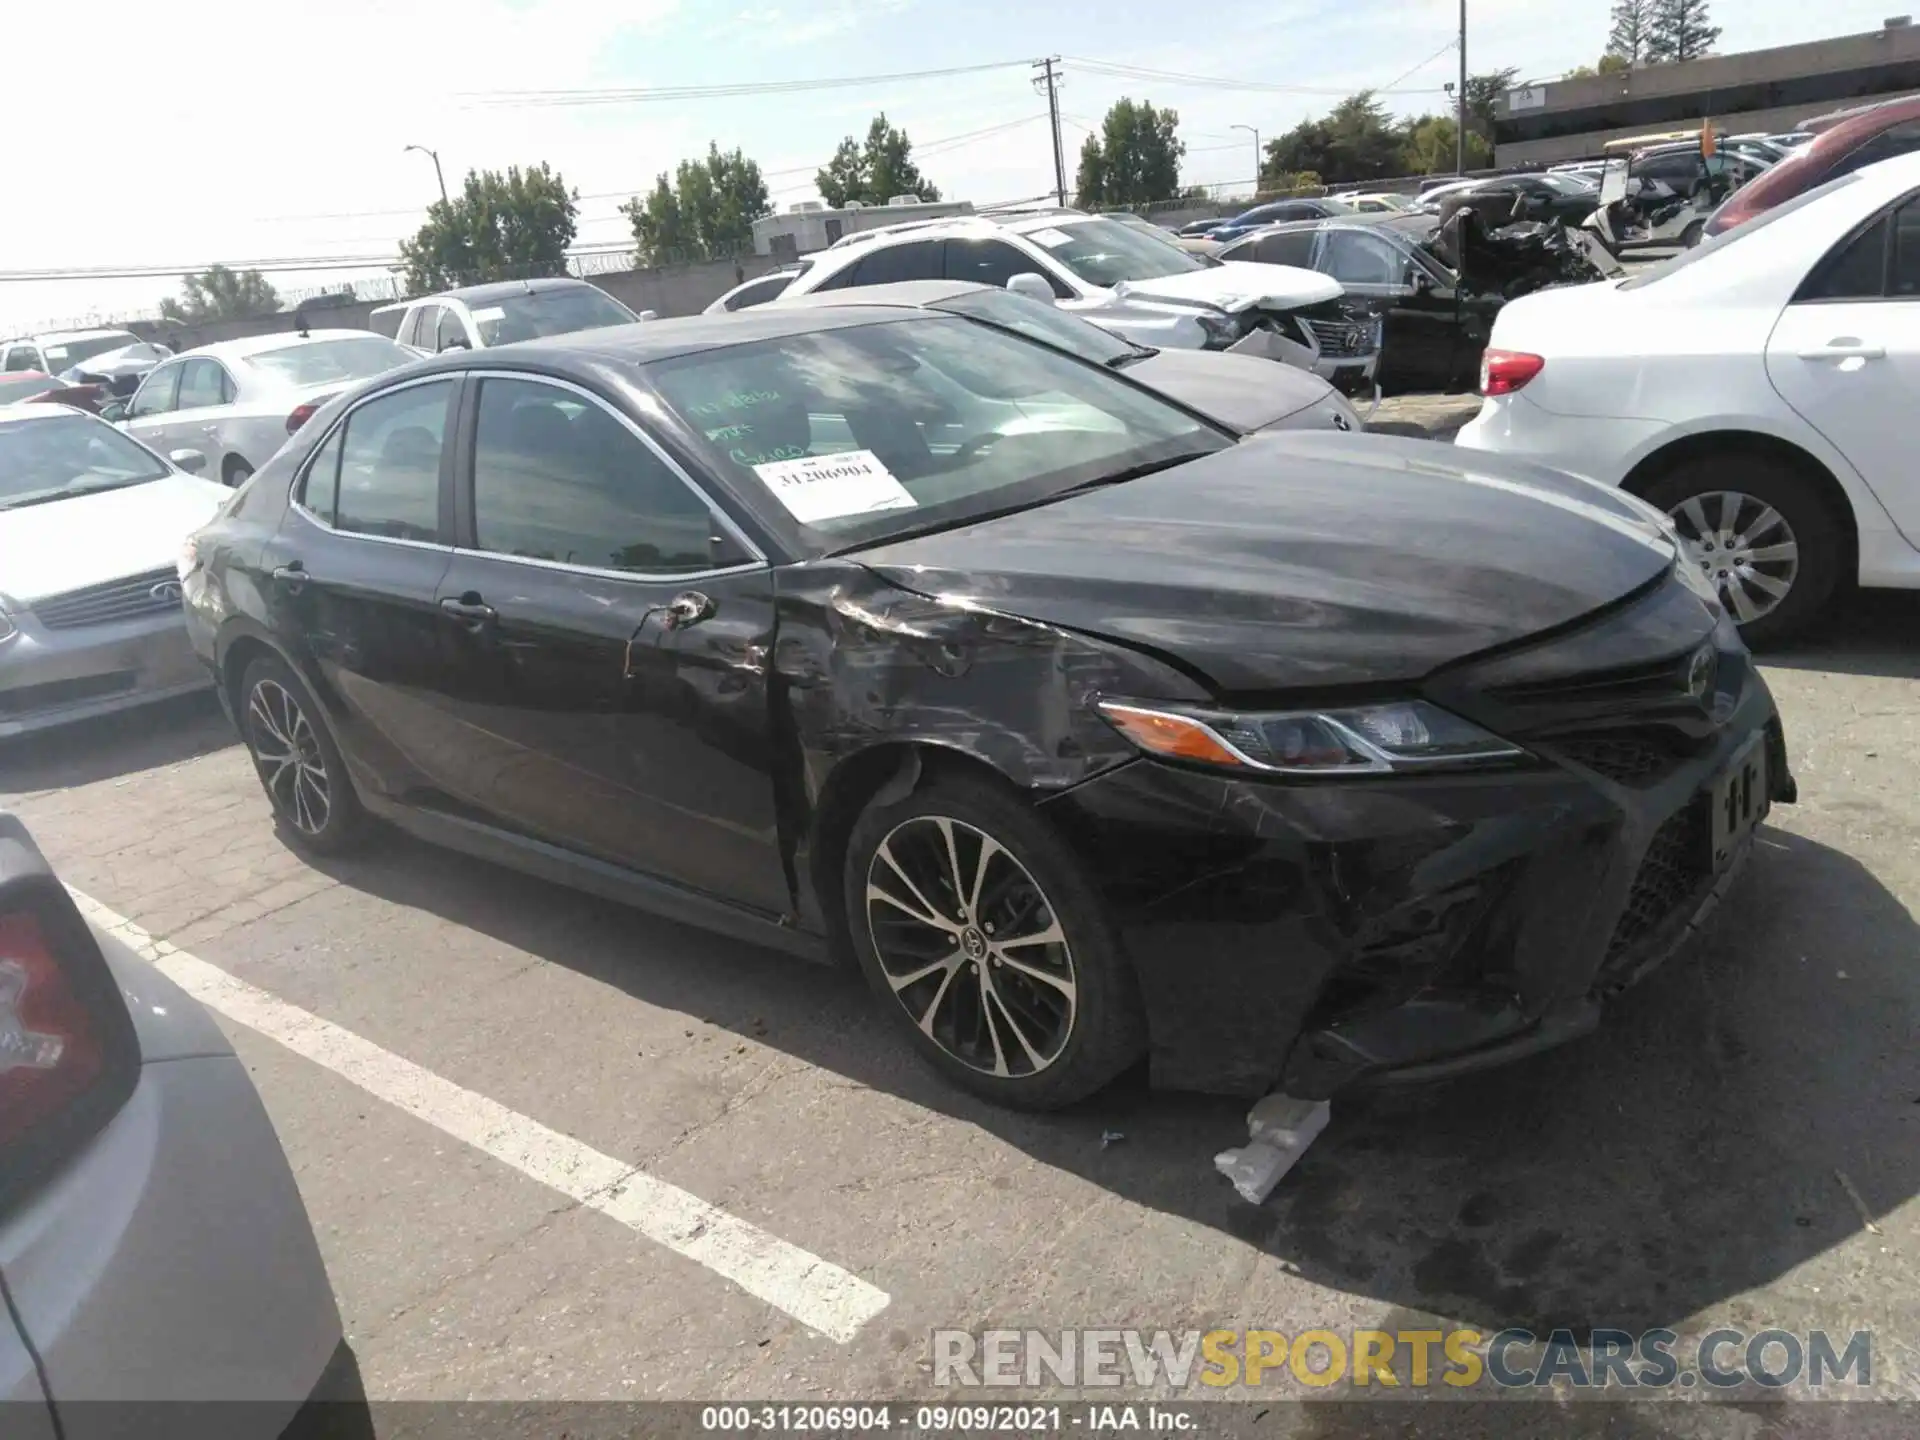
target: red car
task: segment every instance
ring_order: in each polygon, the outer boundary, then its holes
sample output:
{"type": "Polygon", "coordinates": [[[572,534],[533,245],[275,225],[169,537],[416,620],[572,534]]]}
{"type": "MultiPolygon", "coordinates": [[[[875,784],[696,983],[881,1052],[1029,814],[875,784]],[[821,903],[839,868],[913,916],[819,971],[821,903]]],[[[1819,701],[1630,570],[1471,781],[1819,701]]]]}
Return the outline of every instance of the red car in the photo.
{"type": "Polygon", "coordinates": [[[1839,112],[1807,122],[1805,128],[1816,132],[1813,140],[1733,193],[1707,218],[1705,236],[1718,235],[1812,188],[1867,165],[1920,148],[1920,95],[1839,112]]]}
{"type": "Polygon", "coordinates": [[[0,405],[33,402],[50,402],[70,405],[97,415],[111,397],[105,387],[93,384],[70,384],[52,376],[35,372],[13,372],[0,375],[0,405]]]}

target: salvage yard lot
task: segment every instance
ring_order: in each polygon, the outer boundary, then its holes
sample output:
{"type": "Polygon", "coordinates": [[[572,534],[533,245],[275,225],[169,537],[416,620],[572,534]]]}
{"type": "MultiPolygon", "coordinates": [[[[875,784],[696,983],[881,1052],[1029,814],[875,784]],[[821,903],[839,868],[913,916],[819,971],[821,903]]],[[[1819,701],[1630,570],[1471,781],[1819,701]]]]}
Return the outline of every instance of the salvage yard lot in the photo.
{"type": "MultiPolygon", "coordinates": [[[[555,1170],[506,1164],[252,1030],[224,1019],[278,1127],[319,1235],[367,1395],[382,1399],[927,1398],[930,1330],[947,1327],[1368,1328],[1580,1326],[1873,1331],[1875,1394],[1920,1398],[1920,690],[1920,597],[1886,595],[1852,603],[1825,640],[1770,659],[1802,802],[1779,809],[1709,938],[1620,1001],[1602,1031],[1560,1052],[1452,1085],[1336,1103],[1332,1126],[1265,1207],[1243,1205],[1211,1167],[1213,1153],[1245,1138],[1241,1103],[1148,1095],[1134,1078],[1068,1113],[1030,1118],[993,1110],[943,1085],[890,1033],[854,975],[828,972],[388,835],[367,858],[315,865],[279,841],[249,764],[209,698],[0,749],[0,804],[18,810],[66,881],[158,938],[459,1088],[692,1195],[885,1294],[843,1344],[553,1183],[555,1170]]],[[[1669,1408],[1641,1416],[1638,1433],[1745,1433],[1669,1408]]],[[[1345,1419],[1274,1420],[1340,1434],[1345,1419]]]]}

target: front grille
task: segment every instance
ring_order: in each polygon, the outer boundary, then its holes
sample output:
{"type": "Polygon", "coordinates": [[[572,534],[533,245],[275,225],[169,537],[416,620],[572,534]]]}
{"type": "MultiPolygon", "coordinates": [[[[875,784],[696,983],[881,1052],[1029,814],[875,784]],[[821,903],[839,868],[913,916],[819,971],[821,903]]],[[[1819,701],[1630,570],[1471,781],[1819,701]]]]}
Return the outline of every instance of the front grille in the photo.
{"type": "Polygon", "coordinates": [[[0,716],[27,716],[126,692],[134,687],[138,675],[132,671],[117,671],[82,678],[15,687],[0,691],[0,716]]]}
{"type": "Polygon", "coordinates": [[[180,608],[178,577],[175,570],[169,567],[52,596],[33,605],[32,612],[42,627],[53,630],[82,628],[180,608]]]}
{"type": "Polygon", "coordinates": [[[1620,784],[1637,787],[1656,785],[1673,774],[1689,758],[1677,735],[1648,731],[1618,731],[1604,734],[1572,736],[1541,744],[1540,748],[1620,784]]]}
{"type": "Polygon", "coordinates": [[[1704,798],[1700,797],[1669,818],[1655,832],[1630,889],[1624,909],[1614,931],[1601,969],[1605,973],[1669,919],[1696,895],[1710,873],[1705,863],[1711,843],[1710,828],[1711,818],[1704,798]]]}
{"type": "Polygon", "coordinates": [[[1363,319],[1313,319],[1301,317],[1299,323],[1314,340],[1323,356],[1330,358],[1364,358],[1373,354],[1377,348],[1374,322],[1363,319]]]}
{"type": "Polygon", "coordinates": [[[1625,706],[1650,702],[1677,702],[1693,698],[1687,684],[1693,650],[1682,656],[1663,658],[1652,662],[1502,686],[1492,692],[1496,698],[1511,704],[1531,706],[1616,704],[1625,706]]]}

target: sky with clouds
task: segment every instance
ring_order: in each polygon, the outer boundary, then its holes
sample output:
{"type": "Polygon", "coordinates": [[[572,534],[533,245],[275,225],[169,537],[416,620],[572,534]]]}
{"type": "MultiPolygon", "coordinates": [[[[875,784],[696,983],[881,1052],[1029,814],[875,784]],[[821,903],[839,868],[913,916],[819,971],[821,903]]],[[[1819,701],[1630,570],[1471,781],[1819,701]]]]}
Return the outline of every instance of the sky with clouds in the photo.
{"type": "MultiPolygon", "coordinates": [[[[879,109],[911,134],[924,173],[949,196],[982,203],[1041,195],[1053,186],[1044,99],[1032,89],[1025,63],[1046,53],[1066,56],[1062,95],[1069,184],[1081,139],[1124,94],[1178,110],[1189,184],[1252,180],[1252,144],[1242,125],[1273,136],[1357,88],[1394,86],[1386,102],[1402,113],[1443,106],[1442,83],[1453,76],[1457,0],[1216,0],[1203,8],[1109,0],[1097,7],[1051,0],[259,0],[197,0],[187,7],[95,0],[78,8],[24,5],[5,19],[9,121],[0,271],[391,255],[436,192],[431,162],[407,144],[436,147],[453,187],[468,168],[550,161],[582,195],[580,244],[614,244],[630,234],[617,204],[682,158],[737,145],[763,166],[777,208],[814,196],[811,174],[879,109]],[[933,80],[869,83],[813,92],[661,102],[527,107],[501,104],[487,92],[731,85],[997,64],[1019,65],[933,80]],[[1288,88],[1257,91],[1116,79],[1075,67],[1072,56],[1288,88]]],[[[1519,67],[1523,78],[1548,78],[1599,56],[1607,31],[1607,0],[1469,0],[1469,68],[1519,67]]],[[[1890,12],[1889,0],[1721,0],[1723,53],[1871,30],[1890,12]]],[[[161,277],[135,280],[0,281],[0,331],[144,311],[178,286],[161,277]]],[[[318,271],[270,276],[285,291],[336,278],[318,271]]]]}

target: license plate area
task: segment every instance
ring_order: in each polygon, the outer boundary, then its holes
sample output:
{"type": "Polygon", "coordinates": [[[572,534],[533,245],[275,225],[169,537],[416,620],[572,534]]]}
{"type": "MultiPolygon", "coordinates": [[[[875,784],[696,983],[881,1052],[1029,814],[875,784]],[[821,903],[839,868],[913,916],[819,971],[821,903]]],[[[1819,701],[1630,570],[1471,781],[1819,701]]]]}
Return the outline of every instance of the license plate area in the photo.
{"type": "Polygon", "coordinates": [[[1707,794],[1710,816],[1710,870],[1716,874],[1727,868],[1741,844],[1765,818],[1770,809],[1770,793],[1764,732],[1755,734],[1708,785],[1707,794]]]}

